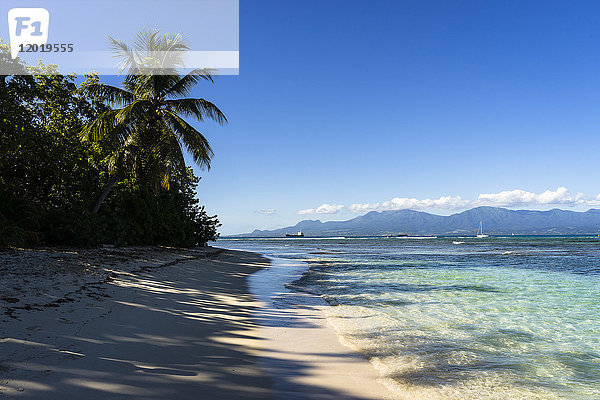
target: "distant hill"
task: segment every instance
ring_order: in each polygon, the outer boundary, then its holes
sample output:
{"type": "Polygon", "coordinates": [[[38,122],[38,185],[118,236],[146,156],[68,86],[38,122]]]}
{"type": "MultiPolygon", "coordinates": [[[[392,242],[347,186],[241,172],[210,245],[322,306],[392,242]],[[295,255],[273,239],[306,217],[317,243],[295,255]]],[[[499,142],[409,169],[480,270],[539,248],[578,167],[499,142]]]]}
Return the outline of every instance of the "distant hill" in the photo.
{"type": "Polygon", "coordinates": [[[235,236],[240,237],[282,237],[286,234],[301,231],[307,236],[373,236],[404,233],[411,235],[475,235],[479,222],[483,221],[484,233],[489,234],[538,234],[542,235],[563,234],[596,234],[600,228],[600,209],[591,209],[586,212],[578,212],[555,209],[547,211],[518,210],[490,207],[478,207],[467,211],[447,216],[442,216],[411,210],[373,212],[345,221],[336,221],[322,222],[318,220],[304,220],[294,226],[273,230],[255,230],[254,232],[235,236]]]}

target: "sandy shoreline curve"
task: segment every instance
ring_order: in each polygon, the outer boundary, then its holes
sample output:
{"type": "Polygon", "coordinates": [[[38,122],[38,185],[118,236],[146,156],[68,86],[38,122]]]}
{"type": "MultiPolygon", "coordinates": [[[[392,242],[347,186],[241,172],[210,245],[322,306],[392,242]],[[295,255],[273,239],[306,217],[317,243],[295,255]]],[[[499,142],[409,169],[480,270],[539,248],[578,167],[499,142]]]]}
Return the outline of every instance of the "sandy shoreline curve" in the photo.
{"type": "Polygon", "coordinates": [[[273,378],[273,389],[277,399],[313,399],[322,400],[345,399],[398,399],[385,386],[379,374],[365,357],[349,347],[341,345],[337,332],[327,320],[325,309],[330,307],[321,297],[304,292],[299,292],[288,288],[290,283],[301,277],[308,269],[308,264],[302,261],[276,258],[272,258],[270,266],[249,276],[250,291],[260,301],[258,306],[260,344],[259,361],[264,370],[273,378]]]}
{"type": "Polygon", "coordinates": [[[0,329],[0,398],[47,399],[81,398],[86,399],[275,399],[280,398],[309,399],[376,399],[389,398],[368,361],[339,343],[333,328],[327,327],[319,307],[274,308],[249,292],[248,277],[257,272],[269,270],[270,260],[254,253],[208,248],[194,250],[153,247],[149,248],[117,248],[82,250],[64,249],[8,250],[0,251],[0,305],[2,309],[0,329]]]}

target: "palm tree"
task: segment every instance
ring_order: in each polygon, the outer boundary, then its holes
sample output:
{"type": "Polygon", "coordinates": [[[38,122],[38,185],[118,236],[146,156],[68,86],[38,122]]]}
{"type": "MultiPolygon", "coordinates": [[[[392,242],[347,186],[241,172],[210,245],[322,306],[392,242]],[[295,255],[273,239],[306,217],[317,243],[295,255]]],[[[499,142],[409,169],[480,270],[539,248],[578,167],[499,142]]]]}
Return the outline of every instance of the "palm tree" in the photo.
{"type": "Polygon", "coordinates": [[[81,133],[82,139],[94,141],[104,140],[113,144],[114,150],[107,159],[110,176],[109,180],[90,212],[95,214],[112,188],[126,171],[141,182],[150,185],[156,193],[162,187],[168,190],[170,180],[175,172],[185,172],[184,149],[189,152],[197,165],[209,169],[211,160],[214,154],[206,138],[183,118],[191,118],[201,122],[209,118],[222,125],[228,121],[216,105],[202,98],[187,98],[192,88],[202,80],[214,82],[209,69],[195,69],[185,75],[178,74],[178,67],[182,66],[182,55],[189,49],[180,35],[172,34],[161,35],[159,30],[147,30],[139,33],[132,47],[120,41],[110,38],[112,48],[122,60],[121,68],[128,71],[120,88],[99,82],[97,77],[89,79],[81,89],[91,97],[107,102],[116,108],[104,112],[85,126],[81,133]]]}

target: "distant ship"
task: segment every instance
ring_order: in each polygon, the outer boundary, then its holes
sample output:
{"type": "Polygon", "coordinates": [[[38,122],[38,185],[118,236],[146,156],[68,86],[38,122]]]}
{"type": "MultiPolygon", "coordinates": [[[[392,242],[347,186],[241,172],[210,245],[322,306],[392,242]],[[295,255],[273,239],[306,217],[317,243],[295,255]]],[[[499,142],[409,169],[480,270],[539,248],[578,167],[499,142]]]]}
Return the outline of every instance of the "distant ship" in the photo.
{"type": "Polygon", "coordinates": [[[386,235],[386,238],[401,237],[406,237],[409,235],[406,233],[399,233],[401,234],[390,235],[386,235]]]}
{"type": "Polygon", "coordinates": [[[295,234],[291,233],[286,233],[285,236],[288,237],[304,237],[304,235],[302,231],[299,231],[299,232],[295,234]]]}
{"type": "Polygon", "coordinates": [[[486,238],[490,236],[488,235],[483,233],[482,225],[482,221],[480,221],[480,223],[476,236],[478,238],[486,238]]]}

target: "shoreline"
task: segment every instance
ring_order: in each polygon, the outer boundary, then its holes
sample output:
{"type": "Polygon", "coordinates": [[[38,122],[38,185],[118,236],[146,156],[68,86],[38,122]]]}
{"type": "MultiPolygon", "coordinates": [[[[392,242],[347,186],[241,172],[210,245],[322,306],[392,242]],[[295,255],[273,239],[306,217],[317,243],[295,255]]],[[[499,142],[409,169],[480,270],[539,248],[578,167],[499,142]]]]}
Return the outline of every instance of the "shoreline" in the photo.
{"type": "Polygon", "coordinates": [[[306,302],[308,294],[293,293],[292,297],[302,297],[302,303],[284,303],[292,298],[277,298],[279,308],[252,293],[250,282],[266,275],[269,282],[281,271],[276,263],[255,253],[214,248],[192,249],[152,248],[73,249],[55,248],[0,250],[0,305],[3,311],[0,329],[0,398],[43,398],[51,400],[65,398],[110,399],[197,399],[199,394],[213,398],[258,399],[294,398],[299,399],[325,399],[344,398],[360,400],[388,398],[373,366],[360,354],[340,343],[333,327],[327,325],[320,304],[306,302]]]}
{"type": "Polygon", "coordinates": [[[383,383],[383,379],[365,356],[341,342],[337,331],[327,319],[325,310],[330,306],[320,296],[288,289],[287,285],[302,276],[309,266],[306,262],[279,258],[269,257],[272,261],[270,266],[249,276],[250,292],[260,300],[261,305],[256,311],[259,322],[259,334],[263,340],[259,354],[262,367],[272,377],[276,398],[281,399],[384,399],[396,398],[383,383]],[[302,371],[286,362],[291,359],[296,364],[302,364],[302,371]]]}

